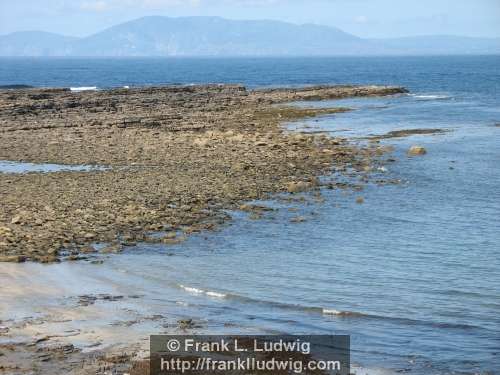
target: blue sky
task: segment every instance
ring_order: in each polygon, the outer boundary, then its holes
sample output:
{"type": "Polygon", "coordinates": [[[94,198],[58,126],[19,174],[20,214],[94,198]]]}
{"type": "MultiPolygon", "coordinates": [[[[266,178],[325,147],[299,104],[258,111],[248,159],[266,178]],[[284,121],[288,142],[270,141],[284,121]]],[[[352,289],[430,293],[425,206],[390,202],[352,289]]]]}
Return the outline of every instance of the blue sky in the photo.
{"type": "Polygon", "coordinates": [[[249,0],[0,0],[0,34],[26,30],[42,30],[77,36],[85,36],[121,22],[148,15],[183,16],[219,16],[235,19],[275,19],[298,23],[314,23],[335,26],[361,37],[391,37],[436,34],[448,34],[474,36],[500,37],[500,0],[249,0]]]}

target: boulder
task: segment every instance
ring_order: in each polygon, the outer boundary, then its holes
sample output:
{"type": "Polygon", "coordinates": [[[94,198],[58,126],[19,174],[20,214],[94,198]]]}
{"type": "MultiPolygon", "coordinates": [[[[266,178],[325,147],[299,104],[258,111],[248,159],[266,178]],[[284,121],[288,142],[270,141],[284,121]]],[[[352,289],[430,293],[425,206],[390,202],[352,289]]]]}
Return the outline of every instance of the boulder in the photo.
{"type": "Polygon", "coordinates": [[[173,231],[171,232],[169,232],[165,234],[164,239],[173,239],[177,237],[177,233],[173,231]]]}
{"type": "Polygon", "coordinates": [[[416,145],[415,145],[411,147],[410,148],[407,153],[409,157],[410,156],[417,156],[424,155],[428,152],[427,151],[424,147],[416,145]]]}
{"type": "Polygon", "coordinates": [[[312,188],[313,184],[309,182],[301,181],[297,182],[291,182],[287,184],[287,191],[290,193],[297,193],[306,191],[312,188]]]}
{"type": "Polygon", "coordinates": [[[16,216],[12,218],[11,223],[12,224],[20,224],[22,219],[20,215],[16,215],[16,216]]]}
{"type": "Polygon", "coordinates": [[[356,199],[356,203],[359,204],[363,204],[364,202],[364,198],[362,197],[357,197],[356,199]]]}

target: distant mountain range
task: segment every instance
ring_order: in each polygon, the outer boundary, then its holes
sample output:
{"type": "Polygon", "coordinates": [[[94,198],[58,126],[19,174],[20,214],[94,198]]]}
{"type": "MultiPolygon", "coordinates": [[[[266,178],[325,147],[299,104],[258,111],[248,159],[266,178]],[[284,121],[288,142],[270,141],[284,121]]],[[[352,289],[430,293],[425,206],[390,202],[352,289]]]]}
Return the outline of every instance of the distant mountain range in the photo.
{"type": "Polygon", "coordinates": [[[84,38],[69,37],[40,31],[17,32],[0,37],[0,56],[193,56],[323,56],[346,55],[413,55],[474,54],[500,54],[500,38],[477,38],[453,36],[427,36],[385,39],[363,39],[336,28],[311,24],[299,25],[277,21],[243,21],[229,20],[217,17],[188,17],[176,18],[154,16],[142,18],[111,27],[103,31],[84,38]]]}

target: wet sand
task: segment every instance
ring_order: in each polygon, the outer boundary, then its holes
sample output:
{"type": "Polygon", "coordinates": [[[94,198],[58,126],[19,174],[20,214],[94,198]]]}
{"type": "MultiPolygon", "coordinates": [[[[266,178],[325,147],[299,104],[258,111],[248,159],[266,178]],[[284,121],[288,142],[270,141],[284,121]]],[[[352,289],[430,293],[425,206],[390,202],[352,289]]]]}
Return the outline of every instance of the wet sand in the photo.
{"type": "MultiPolygon", "coordinates": [[[[72,374],[76,375],[93,374],[132,374],[141,375],[148,374],[149,334],[270,334],[266,331],[228,323],[221,327],[206,319],[182,314],[182,305],[176,311],[162,298],[134,283],[135,279],[128,272],[107,267],[107,263],[96,265],[89,262],[66,262],[46,265],[33,262],[27,262],[22,264],[0,263],[0,285],[8,285],[0,289],[0,374],[72,374]]],[[[352,373],[367,374],[379,374],[375,369],[357,369],[354,365],[352,373]]],[[[379,373],[388,374],[387,369],[379,373]]]]}
{"type": "Polygon", "coordinates": [[[117,287],[107,285],[111,293],[84,293],[90,288],[94,291],[102,287],[106,281],[98,278],[85,267],[81,267],[76,263],[47,266],[34,263],[18,264],[0,263],[0,307],[0,374],[103,374],[110,371],[127,372],[148,355],[148,332],[165,332],[163,325],[177,325],[176,321],[167,322],[167,317],[160,315],[149,316],[145,314],[139,316],[138,310],[144,302],[136,295],[119,294],[111,291],[117,287]]]}

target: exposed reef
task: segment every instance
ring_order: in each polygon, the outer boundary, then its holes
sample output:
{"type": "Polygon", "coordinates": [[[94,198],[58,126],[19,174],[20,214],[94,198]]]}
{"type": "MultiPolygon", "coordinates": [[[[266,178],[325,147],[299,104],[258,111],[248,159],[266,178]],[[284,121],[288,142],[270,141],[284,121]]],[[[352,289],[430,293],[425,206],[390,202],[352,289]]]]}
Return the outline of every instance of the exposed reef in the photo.
{"type": "Polygon", "coordinates": [[[357,86],[326,86],[248,91],[241,85],[205,85],[119,89],[73,93],[65,89],[0,90],[0,160],[77,165],[94,165],[108,167],[101,170],[14,174],[0,173],[0,261],[58,261],[62,256],[73,260],[91,252],[96,243],[107,243],[111,253],[142,241],[172,243],[186,238],[177,232],[189,233],[214,228],[227,219],[224,209],[236,208],[246,201],[268,197],[270,193],[299,191],[317,188],[317,176],[337,168],[368,165],[373,156],[380,155],[380,146],[355,147],[344,140],[317,134],[296,134],[284,131],[282,123],[302,118],[345,111],[345,108],[314,109],[285,106],[286,102],[397,94],[407,91],[399,87],[357,86]],[[164,238],[152,235],[165,232],[164,238]]]}

